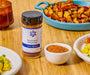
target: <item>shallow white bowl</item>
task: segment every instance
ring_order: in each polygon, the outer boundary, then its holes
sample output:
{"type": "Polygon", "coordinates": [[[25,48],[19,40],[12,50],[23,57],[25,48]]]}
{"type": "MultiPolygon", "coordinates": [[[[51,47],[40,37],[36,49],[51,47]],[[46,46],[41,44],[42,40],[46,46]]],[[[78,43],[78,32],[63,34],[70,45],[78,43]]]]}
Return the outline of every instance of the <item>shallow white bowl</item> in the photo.
{"type": "Polygon", "coordinates": [[[3,47],[0,46],[0,56],[3,54],[5,54],[8,59],[9,59],[11,63],[12,69],[9,71],[4,72],[2,75],[14,75],[20,70],[22,63],[22,61],[19,55],[13,51],[7,48],[3,47]]]}
{"type": "Polygon", "coordinates": [[[71,54],[72,49],[69,45],[61,43],[54,43],[46,45],[44,49],[45,53],[46,59],[53,64],[62,64],[66,62],[67,62],[67,61],[69,58],[71,54]],[[47,47],[51,45],[58,45],[66,48],[70,50],[69,51],[62,53],[53,53],[48,51],[47,48],[47,47]]]}
{"type": "Polygon", "coordinates": [[[86,34],[88,35],[85,35],[81,37],[76,40],[73,46],[74,50],[79,57],[89,64],[90,64],[90,57],[87,56],[80,52],[80,51],[84,45],[85,43],[85,39],[86,41],[87,36],[90,37],[90,34],[86,34]]]}

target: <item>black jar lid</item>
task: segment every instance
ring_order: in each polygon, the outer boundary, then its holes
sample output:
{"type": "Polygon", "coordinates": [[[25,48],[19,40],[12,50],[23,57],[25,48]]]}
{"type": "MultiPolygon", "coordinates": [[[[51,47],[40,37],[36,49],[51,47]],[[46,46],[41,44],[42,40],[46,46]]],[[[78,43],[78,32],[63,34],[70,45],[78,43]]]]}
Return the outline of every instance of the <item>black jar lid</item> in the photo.
{"type": "Polygon", "coordinates": [[[26,25],[35,25],[43,23],[42,22],[43,16],[42,18],[42,13],[37,11],[25,11],[27,12],[23,12],[22,15],[22,23],[24,23],[26,25]]]}

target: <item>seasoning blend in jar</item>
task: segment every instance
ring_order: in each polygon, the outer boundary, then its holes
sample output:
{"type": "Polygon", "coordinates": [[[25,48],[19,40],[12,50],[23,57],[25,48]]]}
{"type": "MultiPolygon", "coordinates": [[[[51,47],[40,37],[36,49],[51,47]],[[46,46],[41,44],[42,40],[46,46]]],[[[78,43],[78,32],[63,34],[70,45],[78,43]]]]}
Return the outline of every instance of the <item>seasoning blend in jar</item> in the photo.
{"type": "Polygon", "coordinates": [[[22,24],[23,22],[22,31],[22,43],[23,55],[26,57],[32,58],[36,58],[40,57],[41,53],[42,46],[41,42],[42,44],[42,23],[41,25],[43,18],[42,13],[41,13],[37,11],[28,11],[23,13],[22,14],[22,24]]]}

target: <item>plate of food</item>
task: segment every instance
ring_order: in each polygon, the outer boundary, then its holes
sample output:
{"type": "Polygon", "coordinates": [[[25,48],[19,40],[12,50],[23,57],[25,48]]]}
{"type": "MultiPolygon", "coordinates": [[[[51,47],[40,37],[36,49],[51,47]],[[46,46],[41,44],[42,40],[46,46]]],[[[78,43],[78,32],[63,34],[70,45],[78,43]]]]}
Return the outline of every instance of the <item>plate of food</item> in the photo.
{"type": "Polygon", "coordinates": [[[22,61],[19,55],[13,51],[7,48],[3,47],[0,46],[0,75],[15,75],[20,69],[22,65],[22,61]]]}
{"type": "Polygon", "coordinates": [[[46,23],[52,26],[60,29],[73,30],[90,30],[90,1],[75,1],[69,0],[71,1],[67,0],[69,1],[64,1],[53,3],[51,4],[45,1],[43,1],[39,3],[35,6],[35,8],[41,10],[45,21],[46,23]],[[42,4],[46,4],[46,6],[44,8],[40,7],[38,7],[42,4]]]}
{"type": "Polygon", "coordinates": [[[78,56],[82,59],[89,64],[90,64],[90,34],[86,34],[88,35],[85,35],[81,37],[76,40],[73,47],[78,56]]]}

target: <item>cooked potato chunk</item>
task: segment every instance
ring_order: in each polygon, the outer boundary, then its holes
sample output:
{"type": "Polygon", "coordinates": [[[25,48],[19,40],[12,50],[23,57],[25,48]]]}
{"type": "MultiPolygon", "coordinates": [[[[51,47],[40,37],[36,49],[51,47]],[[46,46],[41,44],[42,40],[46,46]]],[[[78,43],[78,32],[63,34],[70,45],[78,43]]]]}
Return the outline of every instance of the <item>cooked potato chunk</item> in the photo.
{"type": "Polygon", "coordinates": [[[58,15],[60,18],[63,17],[63,12],[61,11],[62,12],[58,12],[58,15]]]}
{"type": "Polygon", "coordinates": [[[66,20],[67,18],[67,22],[73,23],[71,22],[73,22],[71,16],[67,16],[66,20]]]}
{"type": "Polygon", "coordinates": [[[53,5],[53,11],[56,12],[58,11],[58,8],[56,4],[54,7],[53,5]]]}
{"type": "Polygon", "coordinates": [[[90,16],[90,10],[88,10],[84,12],[85,15],[90,16]]]}
{"type": "Polygon", "coordinates": [[[78,12],[77,11],[73,11],[73,14],[77,14],[78,12]]]}
{"type": "Polygon", "coordinates": [[[82,13],[81,17],[87,17],[85,18],[89,17],[87,16],[83,14],[82,13]]]}
{"type": "Polygon", "coordinates": [[[62,8],[61,7],[61,2],[57,2],[59,3],[55,3],[58,5],[58,9],[62,8]]]}
{"type": "Polygon", "coordinates": [[[78,18],[82,17],[80,16],[82,15],[78,14],[78,18]]]}
{"type": "Polygon", "coordinates": [[[72,18],[77,18],[78,16],[78,14],[74,14],[73,13],[72,18]]]}
{"type": "Polygon", "coordinates": [[[48,9],[45,9],[44,11],[45,15],[48,15],[48,9]]]}
{"type": "Polygon", "coordinates": [[[59,18],[57,14],[55,13],[53,13],[53,15],[55,18],[59,18]]]}
{"type": "Polygon", "coordinates": [[[52,19],[63,22],[74,23],[85,23],[90,22],[90,5],[89,7],[85,6],[82,6],[78,4],[74,4],[73,1],[69,0],[71,1],[67,1],[63,3],[64,2],[58,2],[53,5],[51,5],[44,9],[44,12],[46,16],[52,19]]]}
{"type": "Polygon", "coordinates": [[[87,23],[88,21],[88,19],[81,19],[82,23],[87,23]]]}
{"type": "Polygon", "coordinates": [[[48,14],[51,15],[53,14],[53,10],[51,9],[50,9],[48,14]]]}
{"type": "Polygon", "coordinates": [[[71,16],[72,12],[71,9],[70,11],[69,9],[68,11],[71,16]]]}
{"type": "Polygon", "coordinates": [[[64,12],[64,17],[66,18],[71,14],[67,11],[64,12]]]}
{"type": "Polygon", "coordinates": [[[74,17],[73,22],[75,23],[79,23],[76,17],[75,19],[74,17]]]}
{"type": "Polygon", "coordinates": [[[84,12],[84,8],[80,8],[78,11],[79,14],[82,14],[84,12]]]}

